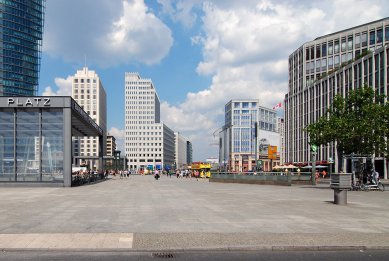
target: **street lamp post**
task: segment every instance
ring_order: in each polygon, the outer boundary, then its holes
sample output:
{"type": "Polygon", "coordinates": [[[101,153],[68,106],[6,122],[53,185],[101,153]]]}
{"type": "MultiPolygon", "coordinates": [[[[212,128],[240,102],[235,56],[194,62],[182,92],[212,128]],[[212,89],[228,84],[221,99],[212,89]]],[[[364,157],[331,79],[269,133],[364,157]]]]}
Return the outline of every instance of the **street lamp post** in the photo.
{"type": "Polygon", "coordinates": [[[316,161],[317,149],[317,145],[312,144],[310,147],[311,154],[312,160],[312,174],[311,172],[312,185],[316,185],[316,161]]]}
{"type": "Polygon", "coordinates": [[[118,159],[120,159],[120,155],[121,151],[120,150],[116,150],[114,151],[115,165],[115,171],[119,170],[118,169],[118,159]]]}

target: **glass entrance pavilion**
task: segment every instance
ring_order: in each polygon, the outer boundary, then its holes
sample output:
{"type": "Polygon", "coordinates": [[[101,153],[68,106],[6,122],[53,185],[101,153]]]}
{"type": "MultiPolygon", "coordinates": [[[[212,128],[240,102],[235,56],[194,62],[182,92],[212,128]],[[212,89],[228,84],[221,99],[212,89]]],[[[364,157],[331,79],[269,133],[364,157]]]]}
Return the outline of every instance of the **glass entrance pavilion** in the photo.
{"type": "MultiPolygon", "coordinates": [[[[72,145],[72,136],[95,136],[102,140],[103,131],[85,111],[70,97],[0,97],[0,183],[33,183],[62,185],[66,187],[71,186],[72,145]]],[[[99,150],[99,169],[102,170],[102,146],[99,150]]]]}

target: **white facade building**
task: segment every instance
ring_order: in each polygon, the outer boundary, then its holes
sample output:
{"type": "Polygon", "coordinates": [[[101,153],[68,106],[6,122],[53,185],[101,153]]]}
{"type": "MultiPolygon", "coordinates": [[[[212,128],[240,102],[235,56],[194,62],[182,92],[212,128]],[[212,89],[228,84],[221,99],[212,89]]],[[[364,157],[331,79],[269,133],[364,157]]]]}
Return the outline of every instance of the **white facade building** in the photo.
{"type": "Polygon", "coordinates": [[[188,140],[178,132],[176,132],[174,133],[175,137],[175,159],[176,167],[180,169],[184,168],[188,166],[187,155],[187,142],[188,140]]]}
{"type": "Polygon", "coordinates": [[[140,171],[157,168],[160,169],[168,165],[172,166],[174,162],[174,132],[164,124],[160,122],[160,101],[151,79],[142,79],[138,73],[128,72],[125,75],[125,154],[128,159],[128,168],[140,171]]]}
{"type": "MultiPolygon", "coordinates": [[[[100,127],[104,131],[103,140],[103,155],[106,155],[107,118],[107,113],[106,92],[99,77],[96,72],[85,67],[81,70],[77,70],[76,74],[72,78],[72,97],[88,114],[100,127]]],[[[99,142],[98,137],[83,137],[81,138],[73,138],[73,154],[76,158],[74,164],[78,165],[84,163],[86,163],[91,168],[97,168],[98,164],[96,159],[99,155],[99,142]]]]}

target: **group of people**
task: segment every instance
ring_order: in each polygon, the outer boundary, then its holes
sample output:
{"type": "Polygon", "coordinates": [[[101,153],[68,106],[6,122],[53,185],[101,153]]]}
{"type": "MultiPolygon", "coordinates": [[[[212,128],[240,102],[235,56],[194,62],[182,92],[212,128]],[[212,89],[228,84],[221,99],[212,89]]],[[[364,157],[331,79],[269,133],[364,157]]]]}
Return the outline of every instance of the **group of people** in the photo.
{"type": "Polygon", "coordinates": [[[162,176],[160,175],[166,174],[166,176],[171,178],[174,172],[176,178],[196,178],[197,180],[200,178],[204,178],[211,175],[204,170],[199,170],[181,169],[177,169],[174,171],[164,171],[162,172],[156,169],[153,175],[156,180],[157,180],[162,176]]]}
{"type": "Polygon", "coordinates": [[[318,180],[321,174],[321,178],[325,178],[327,174],[328,173],[324,170],[321,172],[320,173],[317,169],[315,172],[315,179],[318,180]]]}

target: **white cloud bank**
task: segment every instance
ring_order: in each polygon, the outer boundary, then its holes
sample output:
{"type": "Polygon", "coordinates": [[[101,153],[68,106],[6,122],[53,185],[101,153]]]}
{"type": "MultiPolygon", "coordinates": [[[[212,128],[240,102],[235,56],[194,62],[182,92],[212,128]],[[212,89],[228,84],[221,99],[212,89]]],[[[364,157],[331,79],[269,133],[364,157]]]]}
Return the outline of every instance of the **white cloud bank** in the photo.
{"type": "MultiPolygon", "coordinates": [[[[210,147],[213,137],[213,133],[224,124],[224,106],[230,99],[249,98],[258,98],[262,106],[271,107],[283,100],[288,88],[288,56],[305,42],[313,40],[319,36],[345,29],[382,18],[388,15],[389,8],[384,1],[335,0],[331,1],[251,1],[215,0],[207,2],[201,6],[204,14],[201,18],[202,26],[202,34],[193,36],[192,43],[201,45],[203,57],[197,67],[197,72],[201,75],[210,75],[213,83],[207,89],[194,93],[188,93],[185,101],[175,107],[163,103],[162,110],[163,119],[171,128],[193,135],[186,135],[194,139],[194,152],[198,160],[203,160],[207,157],[218,155],[217,147],[210,147]]],[[[179,15],[181,11],[177,7],[179,1],[159,0],[165,7],[165,11],[173,16],[177,14],[176,21],[181,21],[179,15]]],[[[192,5],[195,9],[201,1],[191,0],[192,5]]],[[[187,5],[185,12],[189,12],[187,5]]]]}
{"type": "Polygon", "coordinates": [[[48,1],[46,10],[45,35],[42,50],[52,56],[59,56],[70,62],[83,61],[86,54],[88,61],[105,67],[138,62],[146,64],[154,64],[160,62],[168,53],[173,43],[172,32],[162,21],[149,11],[143,0],[101,0],[97,2],[88,0],[68,0],[64,1],[48,1]]]}
{"type": "MultiPolygon", "coordinates": [[[[202,58],[196,69],[198,74],[212,77],[212,84],[203,91],[188,93],[185,100],[180,104],[174,106],[166,102],[161,103],[161,114],[165,123],[174,130],[181,132],[192,140],[194,146],[195,160],[203,160],[206,156],[217,156],[217,147],[208,146],[213,142],[213,133],[223,125],[224,106],[230,99],[245,98],[258,98],[263,106],[272,107],[283,99],[288,87],[288,56],[305,42],[310,41],[319,36],[355,26],[389,16],[389,5],[383,0],[362,1],[358,0],[330,0],[326,1],[312,0],[280,0],[276,1],[264,0],[210,0],[205,2],[198,0],[158,0],[164,14],[168,14],[173,22],[182,23],[186,28],[200,24],[201,33],[192,37],[192,43],[202,47],[202,58]]],[[[172,33],[165,23],[150,11],[143,0],[100,0],[92,3],[88,0],[47,1],[44,51],[52,56],[61,56],[68,61],[81,61],[85,55],[93,62],[103,66],[111,66],[133,62],[148,64],[157,64],[168,54],[173,42],[172,33]]],[[[65,86],[66,78],[64,82],[58,81],[57,86],[65,86]]],[[[48,86],[45,93],[54,93],[48,86]]],[[[65,92],[60,88],[56,93],[65,92]]]]}

